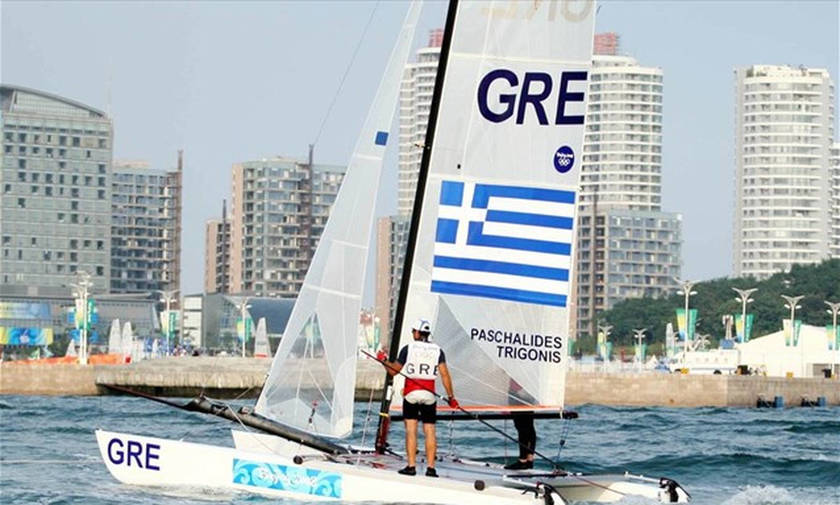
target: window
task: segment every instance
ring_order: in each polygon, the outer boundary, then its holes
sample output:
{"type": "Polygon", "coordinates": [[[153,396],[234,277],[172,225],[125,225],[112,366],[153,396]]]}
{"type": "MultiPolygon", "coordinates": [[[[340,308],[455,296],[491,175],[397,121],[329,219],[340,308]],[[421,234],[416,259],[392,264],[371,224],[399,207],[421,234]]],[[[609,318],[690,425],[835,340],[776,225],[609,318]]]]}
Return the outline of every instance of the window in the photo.
{"type": "Polygon", "coordinates": [[[50,186],[46,186],[45,189],[45,195],[48,196],[52,196],[53,194],[53,188],[50,186]]]}
{"type": "Polygon", "coordinates": [[[78,248],[78,240],[76,239],[71,239],[70,242],[70,246],[68,246],[72,249],[78,248]]]}
{"type": "Polygon", "coordinates": [[[71,223],[78,224],[78,214],[74,213],[70,215],[70,221],[71,223]]]}
{"type": "Polygon", "coordinates": [[[32,182],[38,182],[39,180],[40,174],[36,172],[34,172],[31,174],[31,178],[32,182]]]}
{"type": "MultiPolygon", "coordinates": [[[[67,137],[63,135],[62,135],[60,136],[59,137],[59,145],[63,146],[67,144],[67,137]]],[[[62,149],[61,151],[63,151],[62,149]]]]}
{"type": "Polygon", "coordinates": [[[97,266],[96,269],[96,275],[99,276],[103,276],[104,274],[104,267],[102,266],[97,266]]]}
{"type": "Polygon", "coordinates": [[[26,176],[25,172],[18,172],[18,180],[22,182],[25,182],[26,180],[26,176]]]}
{"type": "Polygon", "coordinates": [[[101,148],[106,148],[107,146],[106,139],[101,138],[99,139],[98,140],[98,147],[101,148]]]}
{"type": "Polygon", "coordinates": [[[91,150],[86,150],[86,158],[90,159],[91,157],[91,150]]]}
{"type": "Polygon", "coordinates": [[[70,252],[69,257],[70,261],[77,261],[78,255],[78,253],[74,252],[70,252]]]}
{"type": "Polygon", "coordinates": [[[48,183],[52,183],[53,181],[53,175],[52,173],[49,173],[45,174],[45,182],[48,183]]]}
{"type": "Polygon", "coordinates": [[[10,184],[5,184],[4,187],[4,193],[8,193],[11,192],[12,188],[12,185],[10,184]]]}
{"type": "Polygon", "coordinates": [[[99,164],[98,165],[98,173],[100,174],[104,174],[106,173],[106,169],[105,164],[101,163],[99,164]]]}
{"type": "Polygon", "coordinates": [[[18,168],[23,169],[27,168],[26,167],[26,160],[24,159],[18,159],[18,168]]]}
{"type": "Polygon", "coordinates": [[[37,246],[37,238],[35,237],[31,237],[31,245],[35,246],[36,244],[37,246]]]}
{"type": "Polygon", "coordinates": [[[75,198],[78,198],[79,196],[79,189],[77,188],[71,188],[71,196],[75,198]]]}
{"type": "Polygon", "coordinates": [[[79,181],[79,176],[77,175],[72,175],[71,180],[71,184],[74,185],[78,185],[79,181]]]}
{"type": "Polygon", "coordinates": [[[18,201],[18,207],[21,208],[26,208],[26,202],[24,198],[19,198],[18,201]]]}
{"type": "Polygon", "coordinates": [[[98,199],[103,200],[105,199],[105,191],[103,190],[98,190],[97,195],[98,199]]]}
{"type": "Polygon", "coordinates": [[[36,185],[32,185],[31,188],[31,193],[33,194],[37,194],[38,192],[38,188],[40,188],[36,185]]]}
{"type": "Polygon", "coordinates": [[[64,174],[60,174],[59,177],[59,182],[60,184],[64,184],[65,182],[65,178],[64,174]]]}
{"type": "Polygon", "coordinates": [[[85,239],[83,242],[83,247],[86,248],[90,248],[92,243],[92,241],[88,239],[85,239]]]}
{"type": "Polygon", "coordinates": [[[20,133],[19,132],[18,137],[19,142],[24,143],[26,142],[27,135],[24,133],[20,133]]]}
{"type": "Polygon", "coordinates": [[[79,147],[80,145],[80,137],[78,137],[74,136],[73,138],[72,136],[72,145],[75,147],[79,147]]]}
{"type": "Polygon", "coordinates": [[[13,149],[14,148],[10,145],[6,145],[5,148],[5,153],[7,154],[11,154],[13,149]]]}
{"type": "Polygon", "coordinates": [[[65,214],[60,212],[58,213],[57,214],[57,219],[59,223],[63,223],[65,218],[65,214]]]}
{"type": "Polygon", "coordinates": [[[73,200],[72,202],[71,200],[71,210],[78,210],[78,202],[77,200],[73,200]]]}

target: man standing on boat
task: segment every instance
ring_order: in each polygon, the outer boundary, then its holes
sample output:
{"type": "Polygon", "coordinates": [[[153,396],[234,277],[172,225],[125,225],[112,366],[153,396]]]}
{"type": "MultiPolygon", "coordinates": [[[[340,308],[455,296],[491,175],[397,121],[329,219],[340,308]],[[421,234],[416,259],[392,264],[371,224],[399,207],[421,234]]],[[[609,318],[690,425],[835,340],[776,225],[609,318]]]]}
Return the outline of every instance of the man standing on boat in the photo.
{"type": "Polygon", "coordinates": [[[427,463],[426,477],[438,477],[435,469],[436,453],[436,406],[435,379],[440,376],[448,397],[448,405],[457,409],[459,405],[454,396],[451,378],[446,365],[444,351],[437,345],[428,341],[431,334],[430,322],[420,319],[412,326],[412,334],[414,341],[402,347],[395,363],[384,362],[391,376],[401,373],[406,378],[403,393],[403,414],[406,431],[406,452],[408,463],[399,473],[405,475],[416,475],[417,427],[419,421],[423,422],[427,463]]]}

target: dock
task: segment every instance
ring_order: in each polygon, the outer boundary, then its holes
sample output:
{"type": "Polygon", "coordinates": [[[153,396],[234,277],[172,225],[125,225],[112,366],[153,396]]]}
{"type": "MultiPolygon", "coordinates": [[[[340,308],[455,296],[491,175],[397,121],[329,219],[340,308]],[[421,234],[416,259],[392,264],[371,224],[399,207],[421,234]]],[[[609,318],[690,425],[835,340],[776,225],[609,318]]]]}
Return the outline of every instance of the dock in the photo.
{"type": "MultiPolygon", "coordinates": [[[[216,398],[257,398],[270,368],[270,359],[218,357],[188,357],[147,360],[125,365],[108,365],[86,366],[62,364],[38,365],[9,362],[0,364],[0,395],[102,395],[115,394],[105,386],[120,386],[160,396],[191,397],[203,394],[216,398]]],[[[799,406],[804,398],[825,398],[828,406],[840,406],[840,380],[821,378],[789,378],[754,376],[672,374],[664,373],[627,373],[617,374],[570,371],[566,378],[566,405],[594,404],[612,406],[699,407],[755,407],[758,397],[769,398],[782,397],[786,406],[799,406]]],[[[381,365],[369,359],[360,359],[357,370],[356,387],[356,400],[379,399],[384,381],[384,372],[381,365]]]]}

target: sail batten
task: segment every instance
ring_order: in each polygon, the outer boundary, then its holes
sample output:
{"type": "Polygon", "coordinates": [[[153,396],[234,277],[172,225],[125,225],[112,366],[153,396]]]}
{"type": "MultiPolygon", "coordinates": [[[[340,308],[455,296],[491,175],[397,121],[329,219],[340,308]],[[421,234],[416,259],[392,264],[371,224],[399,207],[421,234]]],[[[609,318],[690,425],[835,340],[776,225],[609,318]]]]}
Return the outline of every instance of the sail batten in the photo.
{"type": "Polygon", "coordinates": [[[382,78],[373,104],[366,119],[341,186],[273,361],[270,373],[256,406],[257,414],[320,436],[345,437],[352,430],[357,351],[356,344],[367,261],[374,225],[376,200],[383,166],[384,154],[398,99],[403,69],[406,63],[420,11],[420,2],[412,2],[382,78]]]}

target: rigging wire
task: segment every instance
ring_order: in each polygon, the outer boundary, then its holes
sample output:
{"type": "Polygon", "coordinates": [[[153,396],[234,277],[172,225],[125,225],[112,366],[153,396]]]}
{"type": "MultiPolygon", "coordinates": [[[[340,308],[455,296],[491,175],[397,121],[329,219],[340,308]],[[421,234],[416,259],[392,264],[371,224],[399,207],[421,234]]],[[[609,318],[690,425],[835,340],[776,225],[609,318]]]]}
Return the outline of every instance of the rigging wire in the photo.
{"type": "Polygon", "coordinates": [[[348,64],[341,78],[337,89],[327,109],[314,140],[311,144],[316,145],[330,116],[333,108],[343,87],[345,81],[355,61],[364,39],[372,22],[380,2],[378,0],[375,4],[371,12],[366,24],[358,41],[348,64]]]}

